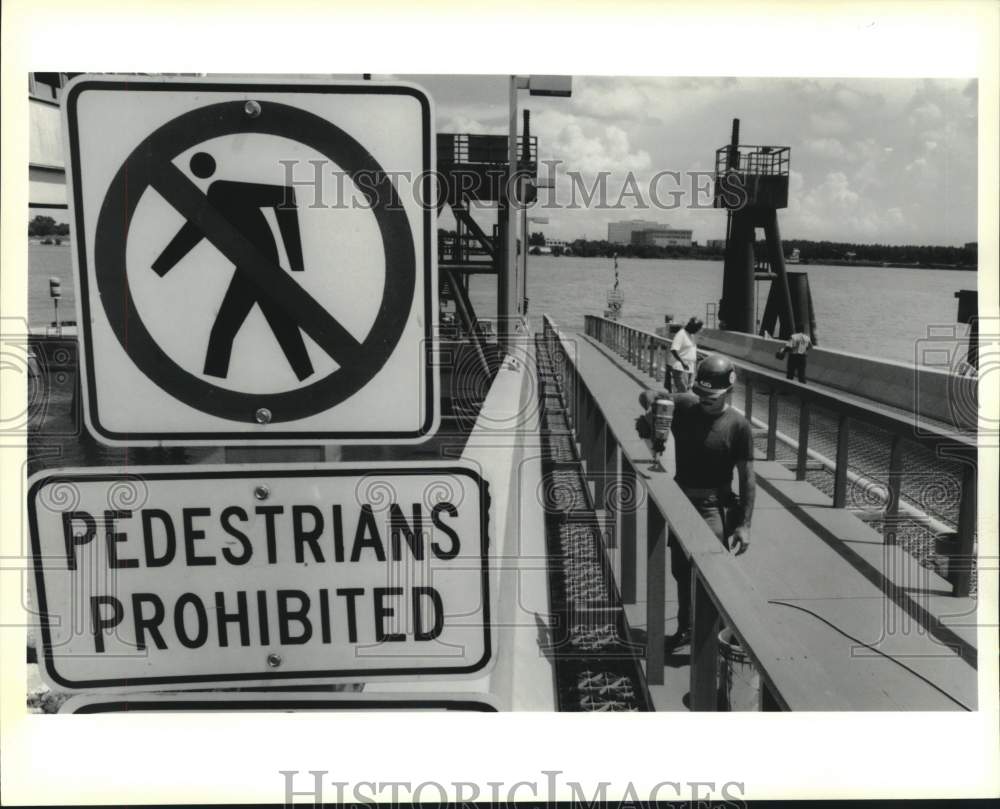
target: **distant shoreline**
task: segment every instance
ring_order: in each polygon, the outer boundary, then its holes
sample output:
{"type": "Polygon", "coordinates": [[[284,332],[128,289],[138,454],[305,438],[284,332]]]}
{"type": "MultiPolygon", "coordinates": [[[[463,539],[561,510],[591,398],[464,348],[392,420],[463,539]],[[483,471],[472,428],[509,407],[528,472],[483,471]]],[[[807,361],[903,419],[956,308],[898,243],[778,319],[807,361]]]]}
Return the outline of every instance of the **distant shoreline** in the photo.
{"type": "MultiPolygon", "coordinates": [[[[846,267],[894,268],[916,270],[945,270],[973,272],[979,271],[977,265],[924,264],[913,264],[893,262],[880,262],[859,260],[851,261],[840,259],[811,259],[806,262],[792,263],[786,262],[786,270],[794,271],[799,267],[841,266],[846,267]]],[[[724,254],[694,254],[682,256],[619,256],[619,260],[685,261],[694,260],[724,262],[724,254]]],[[[553,258],[577,258],[610,260],[615,256],[583,256],[565,253],[559,256],[547,255],[538,256],[530,255],[530,258],[546,257],[553,258]]]]}

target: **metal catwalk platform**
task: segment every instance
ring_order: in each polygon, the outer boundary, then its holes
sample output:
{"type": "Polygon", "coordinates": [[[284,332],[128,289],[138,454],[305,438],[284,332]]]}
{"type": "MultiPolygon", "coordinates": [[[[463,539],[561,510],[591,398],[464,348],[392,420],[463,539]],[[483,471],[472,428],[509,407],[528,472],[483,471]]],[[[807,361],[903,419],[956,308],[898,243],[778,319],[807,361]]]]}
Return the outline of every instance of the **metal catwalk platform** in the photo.
{"type": "Polygon", "coordinates": [[[652,472],[649,448],[635,436],[633,421],[638,412],[637,393],[657,382],[587,335],[562,333],[547,320],[544,340],[561,381],[574,441],[578,442],[616,586],[621,593],[630,640],[644,645],[644,672],[655,709],[717,709],[717,628],[721,621],[734,630],[760,673],[762,709],[825,710],[976,710],[977,703],[976,599],[954,596],[951,583],[921,564],[899,544],[889,542],[855,512],[800,477],[797,462],[790,469],[767,451],[775,440],[765,433],[755,466],[759,485],[751,551],[738,559],[727,554],[672,481],[670,450],[666,472],[652,472]],[[666,564],[666,536],[680,542],[695,567],[693,644],[665,655],[663,636],[674,628],[676,597],[666,564]]]}

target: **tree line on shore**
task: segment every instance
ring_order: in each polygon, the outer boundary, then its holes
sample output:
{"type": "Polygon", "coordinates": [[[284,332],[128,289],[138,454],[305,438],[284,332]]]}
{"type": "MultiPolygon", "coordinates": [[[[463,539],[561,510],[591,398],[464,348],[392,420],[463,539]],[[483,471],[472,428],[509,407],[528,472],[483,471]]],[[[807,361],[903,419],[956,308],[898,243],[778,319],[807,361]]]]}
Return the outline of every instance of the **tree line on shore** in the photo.
{"type": "MultiPolygon", "coordinates": [[[[784,256],[790,256],[795,248],[799,250],[800,263],[814,263],[896,264],[900,265],[975,268],[977,263],[977,250],[975,245],[960,247],[942,246],[863,244],[793,239],[782,241],[784,256]]],[[[602,240],[577,239],[567,244],[566,250],[560,246],[552,247],[552,255],[569,254],[582,257],[611,257],[616,254],[623,258],[682,258],[723,260],[725,248],[699,245],[685,246],[660,246],[645,244],[620,244],[602,240]]],[[[530,233],[529,246],[545,246],[546,242],[543,232],[530,233]]],[[[767,257],[766,242],[759,240],[754,247],[759,260],[767,257]]]]}
{"type": "Polygon", "coordinates": [[[66,223],[56,223],[52,217],[39,215],[28,221],[28,236],[33,237],[56,236],[68,236],[69,232],[69,225],[66,223]]]}

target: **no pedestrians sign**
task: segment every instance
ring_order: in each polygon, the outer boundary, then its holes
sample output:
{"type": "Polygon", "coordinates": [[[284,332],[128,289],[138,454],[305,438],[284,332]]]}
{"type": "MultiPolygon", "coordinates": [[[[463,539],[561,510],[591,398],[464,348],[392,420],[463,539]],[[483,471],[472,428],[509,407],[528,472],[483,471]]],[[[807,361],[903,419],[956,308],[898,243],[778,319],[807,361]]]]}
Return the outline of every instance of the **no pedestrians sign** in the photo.
{"type": "Polygon", "coordinates": [[[432,353],[437,303],[432,110],[421,89],[404,85],[79,77],[67,88],[64,104],[74,230],[85,415],[97,438],[110,444],[299,443],[315,441],[404,443],[423,440],[437,429],[439,383],[432,353]]]}
{"type": "Polygon", "coordinates": [[[71,690],[134,690],[287,684],[482,676],[494,660],[489,581],[489,489],[474,468],[454,461],[423,464],[292,465],[143,467],[122,471],[96,468],[45,471],[29,480],[28,512],[32,565],[31,583],[42,674],[55,688],[71,690]]]}

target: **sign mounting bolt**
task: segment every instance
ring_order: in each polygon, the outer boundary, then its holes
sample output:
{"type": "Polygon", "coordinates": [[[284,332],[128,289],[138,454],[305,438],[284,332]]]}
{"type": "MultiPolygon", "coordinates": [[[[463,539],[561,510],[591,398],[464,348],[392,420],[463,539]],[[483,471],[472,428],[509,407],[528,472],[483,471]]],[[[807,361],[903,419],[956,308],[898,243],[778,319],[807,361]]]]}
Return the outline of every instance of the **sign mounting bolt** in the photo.
{"type": "Polygon", "coordinates": [[[268,667],[276,668],[280,666],[282,662],[281,656],[275,653],[272,653],[267,656],[266,660],[268,667]]]}
{"type": "Polygon", "coordinates": [[[272,414],[270,410],[266,408],[258,408],[255,413],[255,420],[260,424],[267,424],[271,422],[272,414]]]}
{"type": "Polygon", "coordinates": [[[262,501],[267,499],[270,495],[270,491],[269,486],[262,484],[256,486],[254,490],[254,494],[255,498],[262,501]]]}
{"type": "Polygon", "coordinates": [[[255,118],[259,116],[261,112],[261,106],[257,101],[249,100],[244,104],[244,110],[246,115],[251,118],[255,118]]]}

